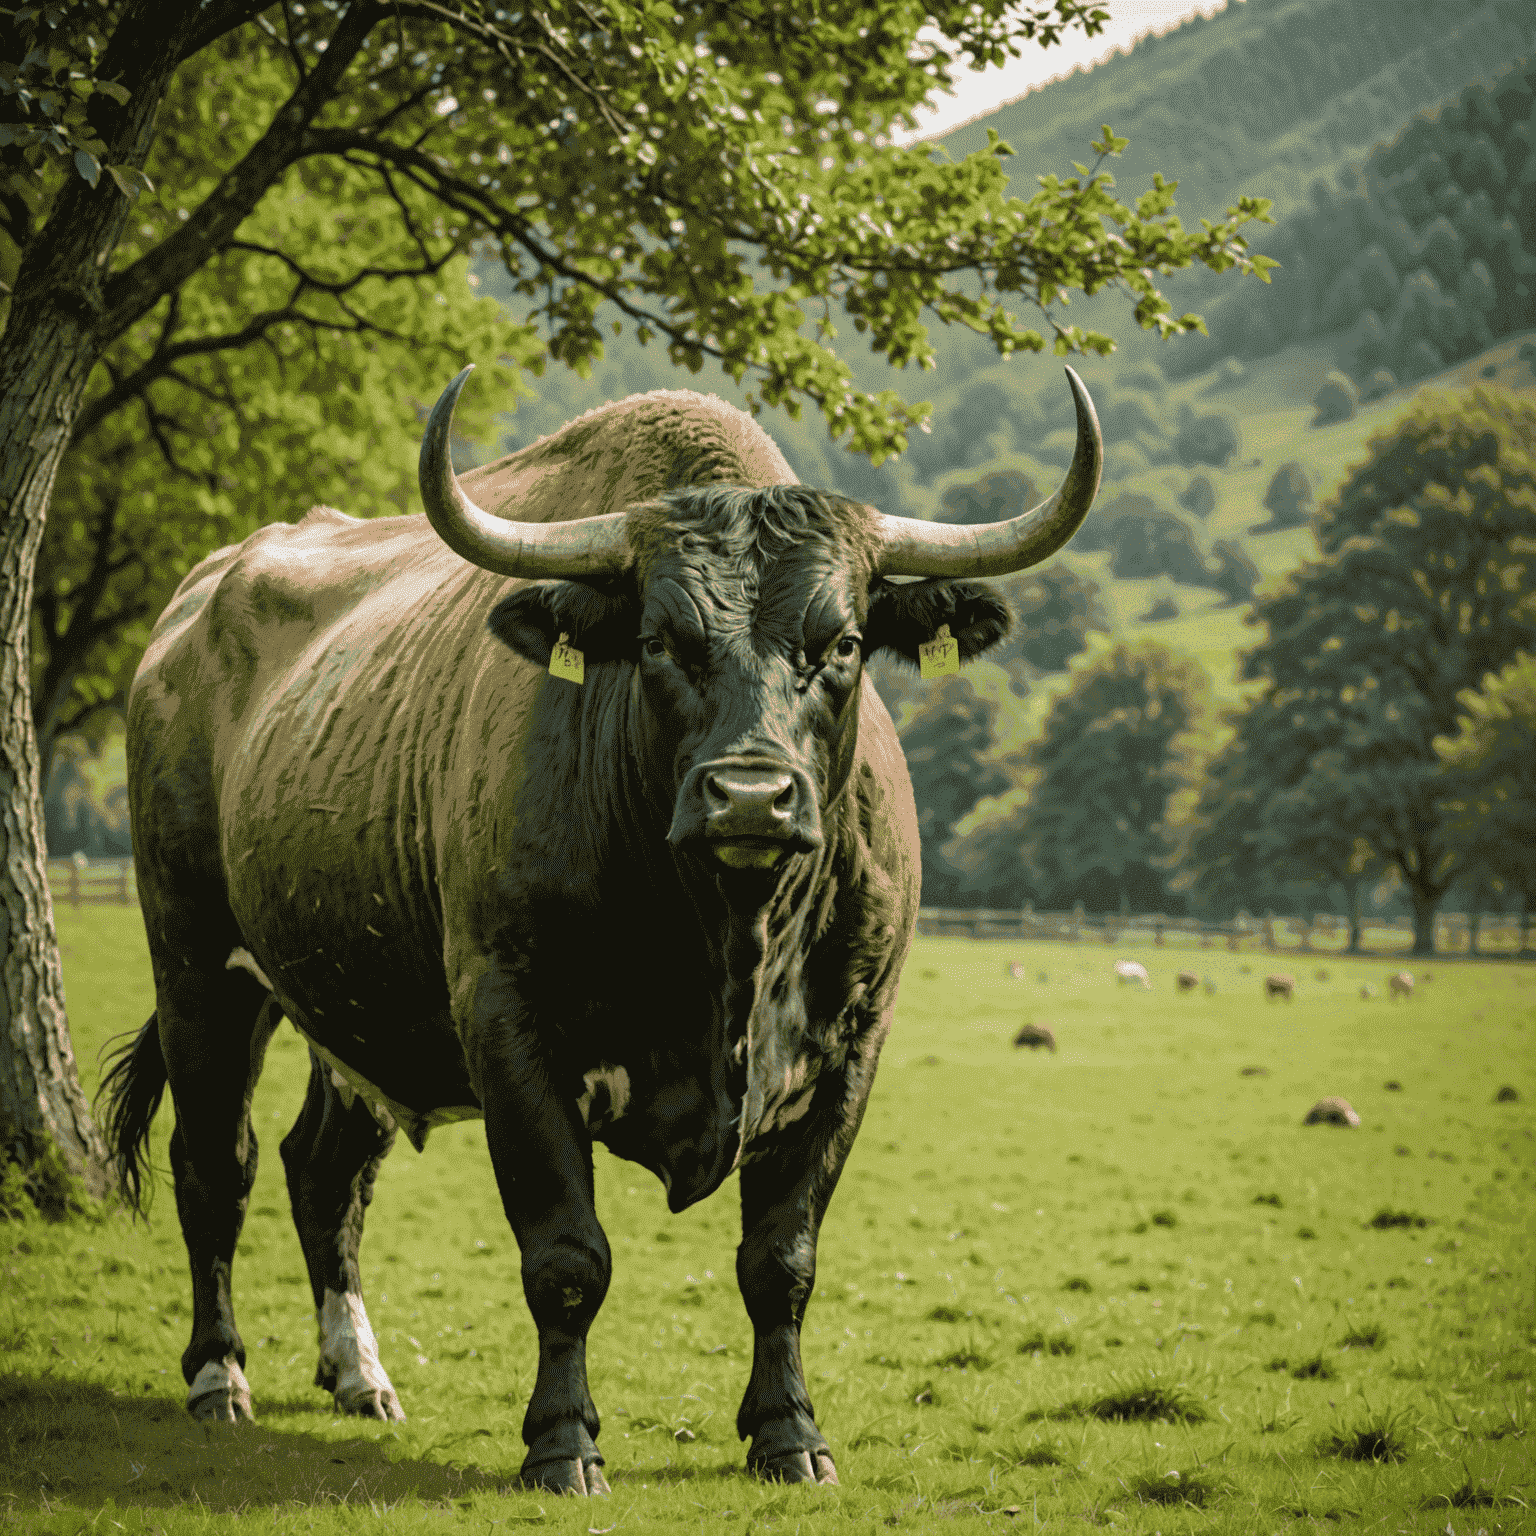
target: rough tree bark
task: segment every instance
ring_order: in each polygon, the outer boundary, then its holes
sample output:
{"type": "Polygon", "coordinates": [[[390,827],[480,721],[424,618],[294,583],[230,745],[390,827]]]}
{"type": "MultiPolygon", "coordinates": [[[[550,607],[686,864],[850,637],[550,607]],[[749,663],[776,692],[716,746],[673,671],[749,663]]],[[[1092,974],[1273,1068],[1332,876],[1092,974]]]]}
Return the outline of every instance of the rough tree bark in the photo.
{"type": "MultiPolygon", "coordinates": [[[[87,379],[109,339],[102,279],[132,206],[111,177],[103,175],[95,188],[76,178],[61,192],[46,225],[24,250],[0,352],[0,954],[0,1132],[7,1144],[1,1154],[34,1169],[55,1149],[91,1195],[103,1195],[109,1186],[106,1151],[79,1084],[67,1023],[61,970],[46,872],[39,755],[30,690],[30,621],[36,561],[52,489],[87,379]]],[[[130,0],[102,63],[101,78],[117,80],[132,92],[125,105],[94,97],[93,125],[111,150],[111,164],[142,168],[152,139],[155,113],[199,14],[197,5],[167,6],[163,0],[130,0]]]]}

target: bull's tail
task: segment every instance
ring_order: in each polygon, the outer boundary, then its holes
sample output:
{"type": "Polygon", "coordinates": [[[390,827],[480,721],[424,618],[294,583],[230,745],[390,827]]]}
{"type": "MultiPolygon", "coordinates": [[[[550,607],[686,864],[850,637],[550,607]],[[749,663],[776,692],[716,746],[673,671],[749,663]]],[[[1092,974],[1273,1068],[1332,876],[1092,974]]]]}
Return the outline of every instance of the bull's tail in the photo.
{"type": "Polygon", "coordinates": [[[98,1106],[106,1101],[102,1123],[116,1168],[119,1191],[130,1209],[142,1215],[146,1177],[150,1173],[148,1150],[150,1127],[169,1080],[159,1038],[158,1014],[152,1014],[141,1030],[107,1055],[112,1064],[104,1073],[96,1098],[98,1106]]]}

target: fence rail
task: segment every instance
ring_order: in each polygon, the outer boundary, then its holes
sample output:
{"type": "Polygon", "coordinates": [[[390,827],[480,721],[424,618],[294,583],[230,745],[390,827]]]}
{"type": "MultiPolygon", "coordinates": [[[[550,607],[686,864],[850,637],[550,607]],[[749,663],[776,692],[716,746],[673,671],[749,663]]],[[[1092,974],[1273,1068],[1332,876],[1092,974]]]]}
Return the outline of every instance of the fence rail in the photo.
{"type": "MultiPolygon", "coordinates": [[[[1155,947],[1250,949],[1326,953],[1347,948],[1348,919],[1324,912],[1305,918],[1240,916],[1225,923],[1156,914],[1129,916],[1091,916],[1082,911],[956,910],[926,907],[919,910],[918,931],[923,935],[991,940],[1047,939],[1112,944],[1151,944],[1155,947]]],[[[46,868],[55,905],[136,904],[138,897],[132,859],[92,860],[50,859],[46,868]]],[[[1440,913],[1436,920],[1435,946],[1438,953],[1528,953],[1529,925],[1522,914],[1478,914],[1475,921],[1465,913],[1440,913]]],[[[1362,948],[1392,954],[1412,948],[1412,926],[1406,919],[1372,919],[1362,929],[1362,948]]]]}
{"type": "Polygon", "coordinates": [[[76,859],[49,859],[47,871],[53,904],[74,906],[102,904],[136,905],[138,898],[134,867],[132,859],[96,860],[76,859]]]}
{"type": "MultiPolygon", "coordinates": [[[[1309,918],[1240,916],[1224,923],[1155,914],[1128,916],[1092,916],[1079,909],[1071,912],[921,908],[917,931],[929,936],[995,940],[1045,939],[1112,944],[1151,944],[1155,947],[1250,949],[1322,954],[1347,949],[1348,918],[1322,912],[1309,918]]],[[[1530,935],[1524,914],[1440,913],[1435,924],[1436,953],[1525,954],[1530,935]]],[[[1362,951],[1388,953],[1407,952],[1413,945],[1413,928],[1409,920],[1371,918],[1362,925],[1362,951]]]]}

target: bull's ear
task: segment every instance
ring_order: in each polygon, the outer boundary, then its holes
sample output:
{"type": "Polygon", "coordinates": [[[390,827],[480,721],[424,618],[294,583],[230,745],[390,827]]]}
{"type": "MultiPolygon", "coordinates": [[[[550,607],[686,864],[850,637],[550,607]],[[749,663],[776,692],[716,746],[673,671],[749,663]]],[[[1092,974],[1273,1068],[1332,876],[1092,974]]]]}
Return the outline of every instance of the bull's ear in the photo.
{"type": "Polygon", "coordinates": [[[918,663],[918,646],[933,640],[939,627],[947,625],[951,636],[959,641],[961,660],[970,660],[1005,638],[1011,626],[1011,613],[1005,598],[987,586],[972,581],[939,579],[900,584],[880,580],[871,590],[869,612],[864,628],[866,655],[885,649],[914,665],[918,663]]]}
{"type": "Polygon", "coordinates": [[[488,616],[488,629],[514,652],[542,667],[548,666],[553,647],[562,633],[569,635],[571,644],[582,651],[587,664],[638,657],[639,602],[632,579],[627,576],[597,581],[544,581],[529,583],[500,601],[488,616]]]}

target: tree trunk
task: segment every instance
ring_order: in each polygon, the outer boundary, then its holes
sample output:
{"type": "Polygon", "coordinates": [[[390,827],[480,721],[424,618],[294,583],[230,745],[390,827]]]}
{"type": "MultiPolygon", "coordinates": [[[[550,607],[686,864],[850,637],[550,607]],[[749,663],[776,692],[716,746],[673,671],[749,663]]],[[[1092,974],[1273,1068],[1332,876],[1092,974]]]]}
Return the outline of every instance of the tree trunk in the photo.
{"type": "Polygon", "coordinates": [[[1413,956],[1433,956],[1435,952],[1434,934],[1436,913],[1441,892],[1424,887],[1417,882],[1410,881],[1408,887],[1413,913],[1414,941],[1412,952],[1413,956]]]}
{"type": "MultiPolygon", "coordinates": [[[[94,187],[71,175],[57,194],[46,221],[23,248],[0,352],[0,953],[0,1131],[6,1155],[28,1169],[33,1190],[52,1186],[59,1156],[93,1196],[109,1188],[107,1152],[80,1087],[67,1026],[61,968],[46,874],[39,757],[30,686],[30,628],[36,564],[52,490],[90,372],[112,336],[141,315],[130,308],[108,317],[103,286],[132,205],[108,174],[94,187]]],[[[108,145],[108,164],[142,168],[153,136],[155,115],[201,8],[194,4],[128,0],[100,62],[101,78],[118,81],[130,94],[123,105],[98,92],[87,115],[108,145]]]]}
{"type": "Polygon", "coordinates": [[[0,355],[0,597],[0,906],[0,1130],[8,1157],[33,1171],[47,1162],[47,1149],[55,1147],[90,1194],[100,1196],[108,1189],[107,1154],[78,1080],[66,1019],[61,969],[46,871],[39,755],[30,698],[30,621],[34,571],[51,490],[69,435],[69,423],[97,354],[80,319],[55,306],[50,325],[18,327],[15,309],[0,355]]]}
{"type": "Polygon", "coordinates": [[[1346,952],[1352,955],[1359,954],[1361,950],[1362,919],[1361,914],[1361,895],[1364,882],[1357,879],[1347,885],[1349,937],[1346,952]]]}

